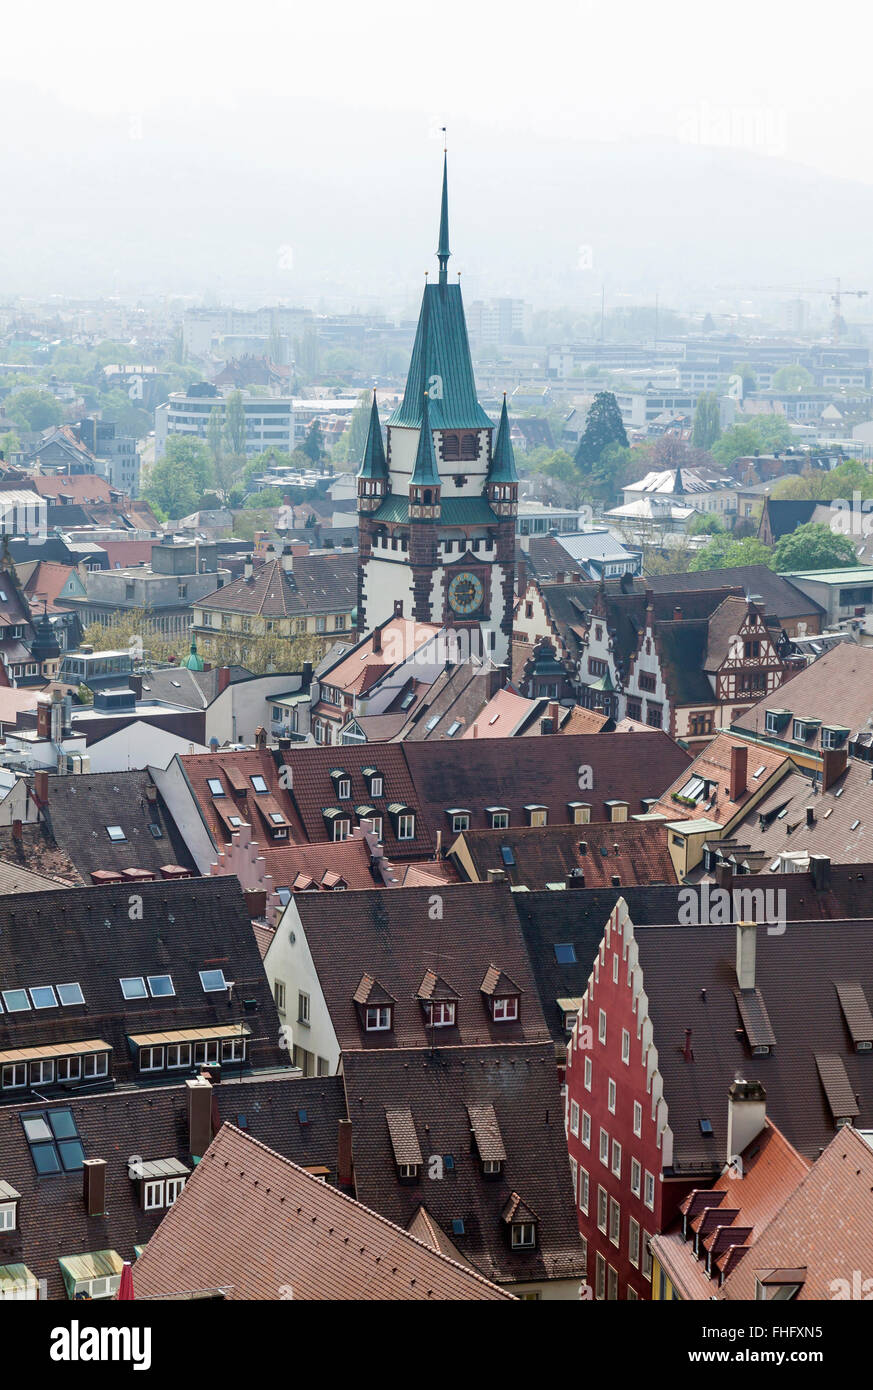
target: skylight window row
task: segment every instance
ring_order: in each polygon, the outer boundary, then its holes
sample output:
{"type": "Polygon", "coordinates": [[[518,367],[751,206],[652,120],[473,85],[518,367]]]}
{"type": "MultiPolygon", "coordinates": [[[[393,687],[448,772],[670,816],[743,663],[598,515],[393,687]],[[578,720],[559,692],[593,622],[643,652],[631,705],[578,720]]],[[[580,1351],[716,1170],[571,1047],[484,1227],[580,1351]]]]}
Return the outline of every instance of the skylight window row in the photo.
{"type": "Polygon", "coordinates": [[[175,990],[171,975],[165,974],[142,977],[121,977],[120,981],[123,997],[127,1000],[145,999],[149,997],[156,998],[174,996],[175,990]]]}
{"type": "Polygon", "coordinates": [[[0,992],[3,1001],[0,1005],[0,1012],[14,1013],[29,1011],[33,1009],[55,1008],[61,1005],[70,1006],[84,1003],[84,997],[79,983],[68,983],[55,986],[51,985],[11,989],[0,992]]]}

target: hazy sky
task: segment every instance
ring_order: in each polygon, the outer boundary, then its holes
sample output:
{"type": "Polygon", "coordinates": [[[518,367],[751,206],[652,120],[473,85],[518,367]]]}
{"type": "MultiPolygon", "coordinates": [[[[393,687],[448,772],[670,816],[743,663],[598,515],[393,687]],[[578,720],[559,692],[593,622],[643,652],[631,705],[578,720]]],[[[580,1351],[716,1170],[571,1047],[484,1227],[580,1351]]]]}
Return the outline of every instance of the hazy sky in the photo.
{"type": "MultiPolygon", "coordinates": [[[[772,242],[772,253],[748,264],[748,276],[776,274],[783,264],[778,241],[795,238],[807,202],[822,203],[809,172],[854,184],[839,215],[868,223],[866,185],[873,191],[873,109],[864,72],[873,26],[869,6],[772,0],[703,7],[698,0],[663,0],[657,5],[546,1],[538,4],[335,0],[305,7],[270,0],[251,6],[192,0],[125,6],[103,0],[6,9],[0,63],[5,95],[5,212],[0,213],[1,289],[94,287],[210,291],[224,297],[270,289],[284,273],[287,298],[322,287],[328,301],[373,271],[373,293],[392,299],[432,261],[433,187],[440,125],[448,124],[453,176],[453,240],[481,289],[553,298],[595,245],[595,279],[578,286],[589,299],[609,272],[633,294],[635,280],[672,285],[684,262],[691,277],[731,278],[729,244],[708,263],[702,242],[723,234],[702,224],[700,266],[682,250],[660,257],[660,198],[669,217],[673,181],[721,183],[724,168],[739,181],[730,196],[743,202],[745,187],[785,178],[799,191],[782,227],[759,226],[756,235],[772,242]],[[534,187],[547,229],[527,256],[515,222],[534,235],[528,204],[534,187]],[[649,224],[627,229],[640,216],[642,176],[649,224]],[[615,225],[604,218],[603,200],[614,205],[615,225]]],[[[783,273],[817,278],[867,273],[860,225],[857,246],[803,245],[783,273]]],[[[745,280],[747,247],[738,245],[736,279],[745,280]]],[[[706,212],[720,221],[718,198],[705,195],[706,212]]]]}

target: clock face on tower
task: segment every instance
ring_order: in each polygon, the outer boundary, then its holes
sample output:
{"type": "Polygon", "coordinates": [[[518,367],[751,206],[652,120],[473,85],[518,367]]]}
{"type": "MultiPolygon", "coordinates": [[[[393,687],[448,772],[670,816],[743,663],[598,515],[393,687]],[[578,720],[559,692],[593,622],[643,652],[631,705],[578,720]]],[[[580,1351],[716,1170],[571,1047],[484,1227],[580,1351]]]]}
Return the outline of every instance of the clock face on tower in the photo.
{"type": "Polygon", "coordinates": [[[460,615],[465,615],[475,612],[481,607],[484,596],[484,589],[481,580],[474,574],[467,572],[462,572],[455,575],[450,582],[448,590],[448,599],[452,610],[460,615]]]}

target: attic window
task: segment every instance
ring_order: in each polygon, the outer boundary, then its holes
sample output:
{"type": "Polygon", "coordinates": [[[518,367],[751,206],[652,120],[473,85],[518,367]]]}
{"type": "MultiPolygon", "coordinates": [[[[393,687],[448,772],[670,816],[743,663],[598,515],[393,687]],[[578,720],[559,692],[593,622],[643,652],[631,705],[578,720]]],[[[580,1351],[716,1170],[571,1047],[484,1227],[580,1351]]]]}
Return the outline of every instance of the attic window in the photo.
{"type": "Polygon", "coordinates": [[[554,952],[557,963],[562,964],[569,964],[576,963],[577,959],[573,943],[556,943],[554,946],[554,952]]]}
{"type": "Polygon", "coordinates": [[[30,994],[34,1009],[53,1008],[59,1007],[54,988],[50,986],[31,987],[30,994]]]}
{"type": "Polygon", "coordinates": [[[36,1171],[41,1175],[80,1171],[83,1164],[84,1152],[72,1111],[66,1108],[55,1110],[28,1112],[20,1117],[36,1171]]]}
{"type": "Polygon", "coordinates": [[[434,1028],[454,1026],[456,1021],[456,1001],[427,1001],[424,1006],[427,1025],[434,1028]]]}
{"type": "Polygon", "coordinates": [[[74,982],[74,983],[61,984],[57,986],[57,991],[61,1004],[67,1006],[80,1004],[84,1004],[84,997],[80,985],[74,982]]]}
{"type": "Polygon", "coordinates": [[[217,992],[227,989],[228,985],[222,969],[210,969],[199,972],[202,987],[205,992],[217,992]]]}
{"type": "Polygon", "coordinates": [[[529,804],[524,807],[528,820],[528,825],[532,827],[541,827],[547,825],[548,809],[546,806],[539,804],[529,804]]]}
{"type": "Polygon", "coordinates": [[[149,997],[145,982],[144,977],[121,977],[120,983],[124,999],[129,1000],[140,999],[149,997]]]}
{"type": "Polygon", "coordinates": [[[150,993],[153,998],[175,996],[175,991],[171,975],[166,974],[164,975],[155,975],[146,977],[150,993]]]}
{"type": "Polygon", "coordinates": [[[7,1012],[12,1013],[16,1012],[29,1011],[31,1007],[26,989],[15,989],[2,992],[3,1001],[7,1012]]]}
{"type": "Polygon", "coordinates": [[[220,779],[216,778],[208,778],[207,783],[210,793],[215,797],[222,797],[226,795],[220,779]]]}
{"type": "Polygon", "coordinates": [[[163,832],[161,826],[154,822],[149,822],[149,831],[155,840],[163,838],[163,832]]]}
{"type": "Polygon", "coordinates": [[[495,1022],[508,1022],[517,1020],[519,1003],[518,995],[499,998],[493,998],[492,1003],[492,1017],[495,1022]]]}
{"type": "Polygon", "coordinates": [[[392,1027],[392,1016],[393,1010],[391,1006],[371,1006],[366,1008],[365,1015],[365,1031],[390,1031],[392,1027]]]}
{"type": "Polygon", "coordinates": [[[108,836],[112,842],[124,842],[127,838],[121,825],[108,825],[106,829],[108,836]]]}
{"type": "Polygon", "coordinates": [[[251,783],[255,792],[262,795],[268,791],[267,783],[262,775],[251,775],[251,783]]]}
{"type": "Polygon", "coordinates": [[[439,714],[433,716],[426,722],[425,729],[428,731],[432,731],[440,721],[441,715],[439,714]]]}
{"type": "Polygon", "coordinates": [[[536,1248],[536,1222],[513,1222],[511,1228],[511,1243],[513,1249],[536,1248]]]}
{"type": "Polygon", "coordinates": [[[447,737],[454,737],[462,726],[460,721],[454,721],[449,727],[447,731],[447,737]]]}

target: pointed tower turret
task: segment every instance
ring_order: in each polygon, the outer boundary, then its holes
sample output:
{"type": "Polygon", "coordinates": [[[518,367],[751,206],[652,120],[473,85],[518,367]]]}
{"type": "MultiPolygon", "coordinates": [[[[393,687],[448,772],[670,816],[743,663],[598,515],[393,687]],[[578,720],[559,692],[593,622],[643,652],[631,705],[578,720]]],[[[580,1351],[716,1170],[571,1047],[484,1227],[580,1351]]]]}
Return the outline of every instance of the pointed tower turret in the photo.
{"type": "Polygon", "coordinates": [[[441,500],[441,482],[437,465],[430,419],[428,395],[425,391],[422,413],[422,419],[414,467],[409,486],[409,520],[435,520],[439,517],[441,500]]]}
{"type": "Polygon", "coordinates": [[[448,202],[447,183],[447,153],[444,149],[444,161],[438,250],[437,254],[439,262],[439,285],[447,284],[447,263],[451,254],[449,244],[448,202]]]}
{"type": "Polygon", "coordinates": [[[377,405],[376,394],[374,389],[367,439],[357,475],[358,509],[366,513],[374,511],[379,507],[389,489],[388,472],[377,405]]]}
{"type": "Polygon", "coordinates": [[[486,482],[486,494],[493,509],[498,515],[508,516],[514,514],[517,507],[518,478],[511,439],[511,433],[507,409],[506,394],[504,393],[502,408],[495,442],[486,482]]]}

